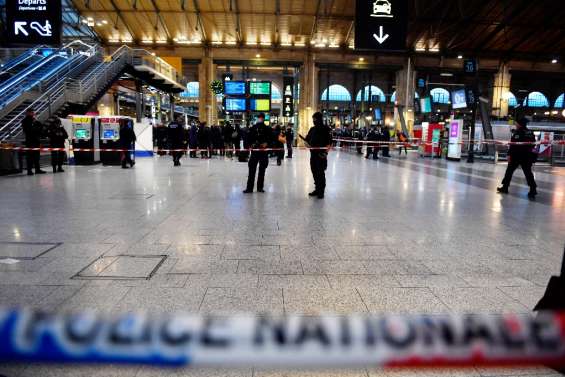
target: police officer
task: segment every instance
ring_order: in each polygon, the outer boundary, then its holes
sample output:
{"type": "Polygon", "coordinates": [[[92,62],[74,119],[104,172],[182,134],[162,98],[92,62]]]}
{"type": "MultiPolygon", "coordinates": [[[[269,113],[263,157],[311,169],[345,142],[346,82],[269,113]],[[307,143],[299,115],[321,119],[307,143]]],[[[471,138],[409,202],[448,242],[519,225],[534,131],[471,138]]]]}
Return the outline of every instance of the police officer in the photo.
{"type": "Polygon", "coordinates": [[[375,142],[379,140],[379,136],[377,132],[376,125],[372,125],[368,133],[366,138],[368,142],[367,144],[366,153],[366,159],[368,159],[372,156],[373,159],[378,159],[378,147],[375,142]]]}
{"type": "Polygon", "coordinates": [[[516,123],[516,128],[511,137],[511,142],[519,143],[521,144],[511,144],[508,151],[508,164],[505,175],[502,181],[502,186],[497,188],[498,193],[508,194],[508,190],[514,171],[520,166],[523,171],[530,189],[528,195],[529,199],[534,199],[537,194],[537,185],[532,170],[532,166],[535,161],[535,154],[533,151],[535,144],[535,136],[532,131],[527,128],[529,122],[527,118],[521,118],[516,123]]]}
{"type": "MultiPolygon", "coordinates": [[[[68,134],[62,124],[61,120],[56,116],[49,130],[50,148],[65,148],[65,142],[68,138],[68,134]]],[[[51,152],[51,161],[53,173],[64,172],[62,166],[64,162],[65,158],[65,151],[58,150],[51,152]]]]}
{"type": "Polygon", "coordinates": [[[287,157],[288,159],[292,159],[293,153],[293,148],[294,136],[293,125],[294,124],[290,123],[287,126],[287,128],[285,133],[287,150],[287,157]]]}
{"type": "Polygon", "coordinates": [[[182,117],[178,117],[176,121],[169,123],[168,128],[168,138],[170,142],[170,148],[174,151],[170,152],[173,158],[174,166],[181,166],[180,160],[183,152],[180,150],[184,148],[184,131],[182,121],[183,123],[182,117]]]}
{"type": "MultiPolygon", "coordinates": [[[[22,121],[22,127],[25,137],[25,144],[27,148],[39,148],[42,129],[42,126],[40,122],[36,120],[34,110],[28,109],[24,118],[22,121]]],[[[26,151],[27,169],[27,175],[33,175],[34,173],[31,169],[35,169],[35,174],[45,174],[46,172],[40,169],[40,151],[26,151]]]]}
{"type": "Polygon", "coordinates": [[[136,140],[136,136],[133,130],[130,126],[126,120],[120,122],[120,130],[119,134],[120,138],[120,148],[122,149],[121,164],[123,169],[127,169],[129,163],[129,167],[133,167],[136,163],[131,159],[132,147],[136,140]]]}
{"type": "Polygon", "coordinates": [[[306,141],[311,148],[310,164],[315,186],[315,190],[308,195],[311,196],[315,196],[320,199],[324,198],[326,184],[325,175],[325,171],[327,168],[327,157],[332,141],[331,132],[330,128],[323,123],[323,115],[319,112],[313,113],[313,120],[314,126],[310,129],[306,138],[306,141]]]}
{"type": "Polygon", "coordinates": [[[273,141],[273,134],[272,129],[264,124],[265,117],[264,113],[260,113],[256,124],[249,129],[246,142],[252,149],[248,164],[249,169],[249,173],[247,182],[247,186],[243,193],[252,193],[254,188],[255,178],[257,167],[259,164],[259,171],[257,181],[257,192],[264,192],[264,182],[265,172],[268,165],[268,152],[260,149],[266,149],[273,141]]]}

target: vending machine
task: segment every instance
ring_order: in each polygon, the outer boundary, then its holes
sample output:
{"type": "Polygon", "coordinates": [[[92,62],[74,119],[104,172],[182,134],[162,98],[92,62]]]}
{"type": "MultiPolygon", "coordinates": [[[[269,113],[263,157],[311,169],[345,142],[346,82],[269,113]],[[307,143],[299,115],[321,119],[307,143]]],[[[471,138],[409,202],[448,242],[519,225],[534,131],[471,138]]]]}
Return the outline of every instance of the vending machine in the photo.
{"type": "Polygon", "coordinates": [[[450,121],[449,134],[449,141],[447,152],[447,160],[453,160],[458,161],[461,159],[462,143],[462,139],[463,119],[453,119],[450,121]]]}
{"type": "Polygon", "coordinates": [[[429,157],[438,157],[441,153],[441,149],[440,140],[442,128],[443,128],[441,124],[435,123],[422,122],[422,141],[419,150],[420,156],[429,157]]]}
{"type": "Polygon", "coordinates": [[[120,136],[120,127],[125,126],[133,128],[133,119],[125,116],[110,116],[108,117],[103,117],[99,118],[100,130],[100,150],[101,148],[100,156],[101,162],[105,165],[120,165],[122,153],[115,150],[117,149],[121,149],[120,136]]]}
{"type": "Polygon", "coordinates": [[[80,165],[85,165],[94,164],[100,162],[99,139],[99,125],[98,118],[93,116],[77,115],[71,115],[70,117],[72,128],[72,144],[75,164],[80,165]],[[87,149],[83,151],[79,149],[87,149]]]}

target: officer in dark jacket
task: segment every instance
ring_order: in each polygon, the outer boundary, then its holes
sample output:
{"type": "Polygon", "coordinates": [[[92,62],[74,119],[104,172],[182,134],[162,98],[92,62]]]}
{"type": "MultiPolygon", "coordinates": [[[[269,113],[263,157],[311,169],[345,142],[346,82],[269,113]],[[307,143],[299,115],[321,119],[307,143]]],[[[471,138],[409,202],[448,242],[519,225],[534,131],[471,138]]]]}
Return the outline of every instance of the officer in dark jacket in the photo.
{"type": "Polygon", "coordinates": [[[171,122],[168,126],[168,138],[170,142],[170,148],[174,151],[170,152],[173,158],[174,166],[181,166],[180,160],[182,156],[183,152],[181,151],[185,146],[185,135],[183,127],[182,118],[178,117],[176,121],[171,122]]]}
{"type": "Polygon", "coordinates": [[[194,122],[190,127],[188,139],[190,151],[190,158],[195,158],[197,157],[196,152],[197,147],[198,149],[198,128],[197,126],[194,122]]]}
{"type": "MultiPolygon", "coordinates": [[[[22,127],[25,137],[25,146],[28,148],[39,148],[42,129],[41,123],[36,120],[34,110],[28,109],[24,118],[22,121],[22,127]]],[[[27,169],[27,175],[34,175],[32,169],[35,169],[35,174],[45,174],[46,172],[40,169],[39,158],[40,160],[40,151],[26,151],[27,169]]]]}
{"type": "Polygon", "coordinates": [[[376,128],[376,125],[372,125],[367,135],[367,139],[368,143],[367,144],[366,159],[368,159],[372,156],[373,159],[378,159],[378,153],[379,149],[375,142],[379,140],[379,135],[376,128]]]}
{"type": "Polygon", "coordinates": [[[326,184],[325,175],[325,171],[327,168],[327,157],[332,141],[331,132],[330,128],[323,123],[323,114],[317,111],[313,116],[314,127],[310,129],[306,138],[311,153],[310,162],[311,169],[315,185],[315,190],[308,195],[311,196],[316,196],[320,199],[324,198],[326,184]]]}
{"type": "Polygon", "coordinates": [[[390,150],[390,146],[389,144],[391,139],[390,136],[390,131],[388,126],[383,126],[382,129],[382,134],[381,138],[384,143],[383,142],[382,149],[382,156],[385,157],[390,157],[389,150],[390,150]]]}
{"type": "Polygon", "coordinates": [[[123,151],[122,150],[121,164],[123,169],[128,168],[129,163],[129,167],[133,167],[135,163],[131,158],[132,149],[134,149],[134,144],[136,140],[136,136],[133,130],[127,120],[120,120],[120,147],[123,151]]]}
{"type": "Polygon", "coordinates": [[[294,124],[290,123],[288,125],[285,133],[287,150],[287,158],[292,159],[293,153],[293,148],[294,136],[293,125],[294,124]]]}
{"type": "Polygon", "coordinates": [[[527,128],[529,122],[527,118],[521,118],[516,123],[516,128],[511,137],[511,142],[520,144],[511,144],[508,151],[508,164],[505,175],[502,181],[502,186],[497,188],[497,192],[506,194],[514,172],[520,165],[523,171],[530,189],[528,195],[529,199],[534,199],[537,194],[537,185],[532,170],[532,166],[535,161],[535,155],[533,151],[536,139],[532,131],[527,128]]]}
{"type": "MultiPolygon", "coordinates": [[[[50,148],[65,148],[65,142],[68,138],[68,134],[62,124],[61,120],[57,116],[53,122],[49,130],[50,148]]],[[[65,158],[65,150],[60,150],[56,151],[51,151],[51,161],[53,173],[60,172],[64,172],[62,166],[64,162],[65,158]]]]}
{"type": "Polygon", "coordinates": [[[249,129],[246,141],[250,148],[252,149],[248,164],[249,169],[249,173],[247,182],[247,186],[243,193],[252,193],[254,188],[255,178],[257,167],[259,164],[259,171],[257,181],[257,192],[264,192],[264,182],[265,172],[268,165],[268,151],[261,151],[261,149],[265,149],[273,143],[273,134],[272,129],[264,124],[265,115],[260,113],[256,124],[249,129]]]}

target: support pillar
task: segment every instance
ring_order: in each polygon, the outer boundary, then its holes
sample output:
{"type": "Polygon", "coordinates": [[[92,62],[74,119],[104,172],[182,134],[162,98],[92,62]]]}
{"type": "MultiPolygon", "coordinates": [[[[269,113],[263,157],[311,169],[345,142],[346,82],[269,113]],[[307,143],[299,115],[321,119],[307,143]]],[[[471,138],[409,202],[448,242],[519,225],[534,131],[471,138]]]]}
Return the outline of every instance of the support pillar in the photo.
{"type": "Polygon", "coordinates": [[[411,136],[413,130],[414,118],[415,79],[416,73],[413,69],[412,63],[410,57],[408,59],[406,67],[396,73],[396,101],[394,111],[394,126],[397,130],[402,128],[401,121],[401,117],[399,113],[401,111],[405,121],[406,130],[403,130],[411,136]]]}
{"type": "MultiPolygon", "coordinates": [[[[312,116],[318,109],[318,69],[315,64],[315,55],[309,52],[306,55],[304,63],[300,75],[300,86],[299,109],[299,123],[298,132],[305,137],[309,129],[313,126],[312,121],[312,116]]],[[[299,138],[299,145],[303,145],[302,141],[299,138]]]]}
{"type": "Polygon", "coordinates": [[[209,86],[211,82],[216,79],[216,66],[213,62],[212,54],[210,49],[205,48],[201,62],[199,65],[199,120],[202,122],[206,122],[210,125],[214,124],[217,118],[217,114],[216,97],[209,86]]]}
{"type": "Polygon", "coordinates": [[[492,102],[492,115],[496,117],[502,118],[508,116],[508,96],[510,91],[511,77],[508,64],[505,63],[500,66],[499,71],[495,74],[494,79],[493,93],[492,102]]]}

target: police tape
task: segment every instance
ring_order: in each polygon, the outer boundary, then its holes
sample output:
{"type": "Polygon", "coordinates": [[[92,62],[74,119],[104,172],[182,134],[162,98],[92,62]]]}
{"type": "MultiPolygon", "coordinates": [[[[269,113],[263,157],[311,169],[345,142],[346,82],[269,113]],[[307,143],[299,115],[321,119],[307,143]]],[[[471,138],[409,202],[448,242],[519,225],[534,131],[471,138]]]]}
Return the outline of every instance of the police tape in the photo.
{"type": "Polygon", "coordinates": [[[503,140],[491,139],[469,141],[451,142],[442,142],[444,141],[433,142],[423,141],[419,139],[409,139],[413,142],[391,141],[372,141],[364,140],[342,139],[333,139],[334,142],[340,141],[338,142],[357,144],[368,144],[385,145],[389,144],[398,145],[452,145],[485,144],[512,145],[565,145],[565,140],[542,141],[530,142],[515,142],[503,140]]]}
{"type": "Polygon", "coordinates": [[[165,366],[227,367],[233,366],[289,367],[317,367],[322,368],[345,367],[449,367],[546,365],[557,367],[565,366],[565,313],[540,312],[537,317],[527,314],[398,315],[298,316],[243,315],[225,316],[181,314],[162,316],[130,313],[114,317],[105,316],[91,312],[76,314],[53,314],[36,310],[0,309],[0,362],[107,363],[146,364],[165,366]]]}

